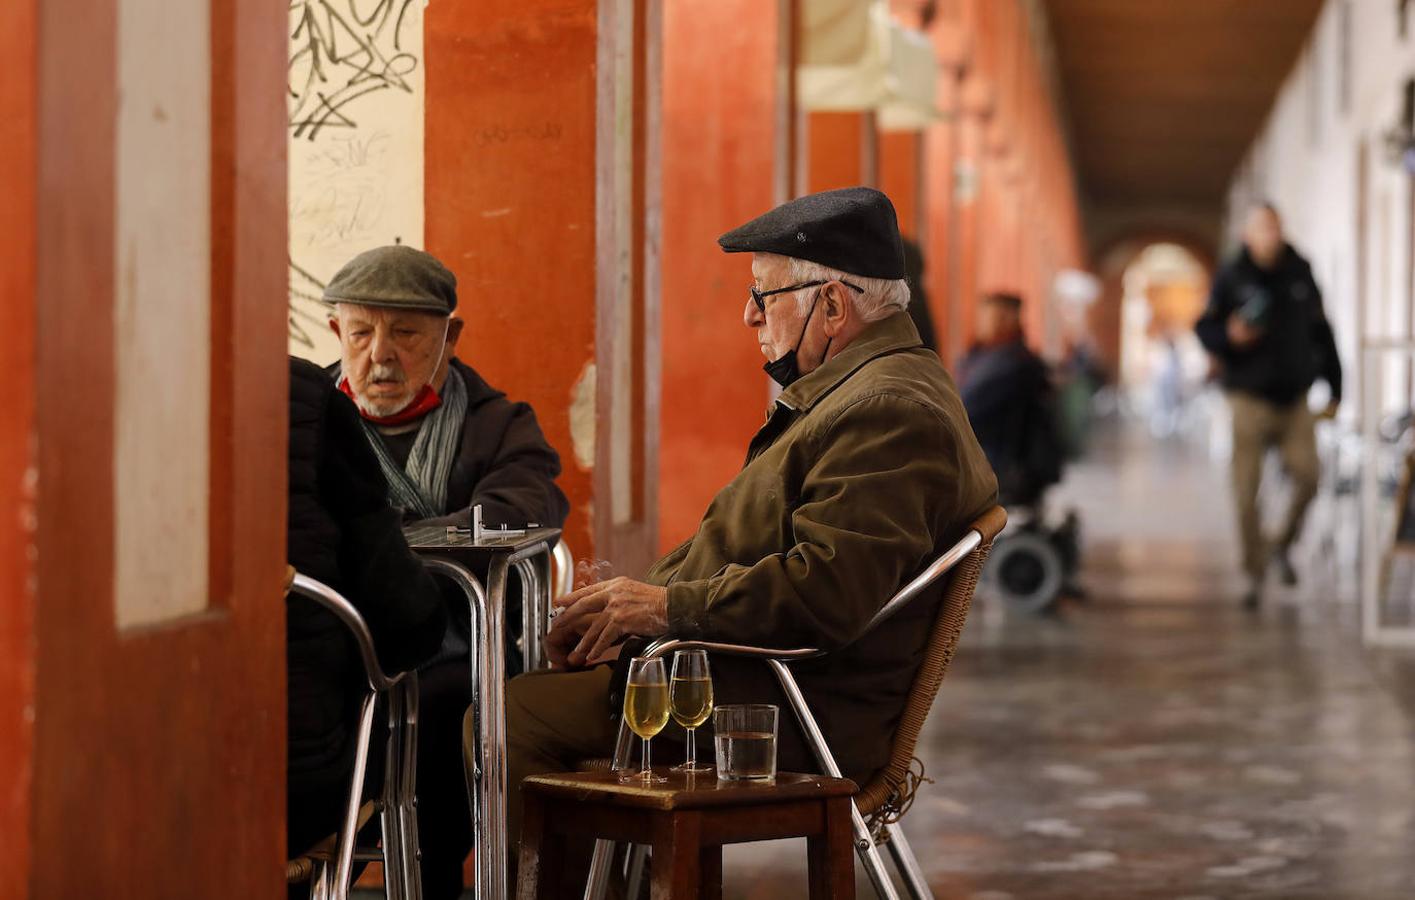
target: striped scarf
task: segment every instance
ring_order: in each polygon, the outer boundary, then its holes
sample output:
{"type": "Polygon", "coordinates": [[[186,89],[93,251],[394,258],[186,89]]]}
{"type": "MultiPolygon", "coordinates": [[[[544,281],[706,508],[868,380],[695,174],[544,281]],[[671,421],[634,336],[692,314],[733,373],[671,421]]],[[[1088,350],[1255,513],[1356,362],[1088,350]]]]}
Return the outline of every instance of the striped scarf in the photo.
{"type": "Polygon", "coordinates": [[[468,403],[467,390],[462,377],[455,367],[450,367],[441,394],[441,404],[425,416],[421,422],[405,468],[399,466],[389,452],[376,425],[361,418],[361,424],[376,454],[390,489],[390,502],[394,507],[419,519],[435,518],[446,514],[449,475],[460,445],[468,403]]]}

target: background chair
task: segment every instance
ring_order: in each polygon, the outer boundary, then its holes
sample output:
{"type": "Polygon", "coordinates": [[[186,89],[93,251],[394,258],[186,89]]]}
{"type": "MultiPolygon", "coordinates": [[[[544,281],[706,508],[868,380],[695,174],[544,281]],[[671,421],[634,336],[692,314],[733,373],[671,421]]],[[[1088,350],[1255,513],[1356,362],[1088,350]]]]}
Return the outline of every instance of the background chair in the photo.
{"type": "Polygon", "coordinates": [[[287,883],[311,882],[311,900],[347,900],[351,885],[354,861],[382,861],[388,900],[421,900],[421,888],[418,861],[418,837],[414,802],[416,771],[416,731],[418,692],[416,671],[387,676],[379,665],[373,641],[364,619],[350,602],[327,585],[290,570],[286,591],[302,595],[328,610],[348,628],[357,647],[366,673],[367,689],[360,704],[354,765],[343,823],[338,833],[287,864],[287,883]],[[383,786],[379,796],[366,804],[362,796],[375,712],[380,701],[385,705],[389,721],[383,786]],[[357,847],[358,832],[375,812],[381,816],[382,846],[357,847]]]}
{"type": "MultiPolygon", "coordinates": [[[[898,821],[911,803],[922,776],[913,773],[917,740],[957,646],[977,583],[993,541],[1008,521],[1004,508],[995,506],[972,524],[966,535],[902,589],[872,618],[863,635],[896,613],[941,577],[949,581],[893,739],[888,763],[853,796],[852,821],[856,850],[880,897],[896,900],[898,896],[878,849],[881,843],[889,849],[911,898],[929,900],[933,897],[898,821]]],[[[711,653],[761,659],[772,668],[823,774],[842,778],[838,764],[789,668],[789,662],[825,655],[814,647],[786,650],[665,638],[648,645],[641,656],[665,656],[681,649],[702,649],[711,653]]],[[[596,846],[585,898],[599,900],[604,894],[614,846],[601,840],[596,846]]],[[[612,766],[617,769],[627,766],[632,742],[630,730],[622,722],[612,766]]],[[[641,871],[642,859],[631,860],[630,871],[641,871]]]]}

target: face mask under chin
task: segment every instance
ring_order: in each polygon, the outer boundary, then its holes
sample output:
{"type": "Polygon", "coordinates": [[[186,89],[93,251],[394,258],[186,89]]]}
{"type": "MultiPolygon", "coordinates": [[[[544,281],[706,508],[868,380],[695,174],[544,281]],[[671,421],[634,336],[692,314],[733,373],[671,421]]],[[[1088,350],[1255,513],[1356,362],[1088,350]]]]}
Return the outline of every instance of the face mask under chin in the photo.
{"type": "MultiPolygon", "coordinates": [[[[763,371],[784,390],[802,377],[798,360],[798,351],[802,343],[820,296],[817,291],[795,346],[778,358],[764,364],[763,371]]],[[[831,338],[821,356],[822,365],[829,351],[831,338]]]]}

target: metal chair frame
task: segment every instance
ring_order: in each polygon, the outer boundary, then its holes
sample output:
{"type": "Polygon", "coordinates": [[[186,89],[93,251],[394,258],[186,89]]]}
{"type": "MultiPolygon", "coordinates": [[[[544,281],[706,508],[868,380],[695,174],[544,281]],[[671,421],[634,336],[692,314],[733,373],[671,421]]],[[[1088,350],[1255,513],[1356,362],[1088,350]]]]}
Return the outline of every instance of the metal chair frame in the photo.
{"type": "Polygon", "coordinates": [[[331,851],[317,850],[305,855],[312,861],[311,900],[348,900],[354,861],[382,861],[384,868],[386,893],[389,900],[421,900],[418,839],[415,804],[418,700],[418,682],[415,670],[387,676],[381,668],[367,624],[352,603],[330,587],[310,577],[296,573],[289,591],[309,599],[331,612],[351,633],[365,669],[367,689],[360,703],[354,766],[344,818],[331,851]],[[383,786],[374,806],[380,814],[383,838],[380,848],[357,847],[358,824],[376,707],[380,697],[385,703],[389,722],[383,786]]]}
{"type": "MultiPolygon", "coordinates": [[[[815,648],[773,649],[723,643],[662,638],[650,644],[640,655],[660,658],[678,650],[697,649],[717,654],[763,660],[774,672],[823,774],[842,778],[841,770],[788,666],[790,662],[823,656],[826,652],[815,648]]],[[[856,801],[852,799],[852,823],[856,850],[878,895],[886,900],[899,898],[879,851],[880,842],[887,846],[909,894],[915,900],[932,900],[933,896],[911,847],[897,822],[881,826],[882,839],[872,833],[856,801]]],[[[984,548],[984,534],[974,528],[897,593],[870,621],[861,636],[868,634],[972,554],[984,548]]],[[[598,840],[596,844],[585,896],[586,900],[603,900],[614,850],[612,841],[598,840]]],[[[629,765],[633,734],[622,721],[611,766],[617,770],[629,765]]],[[[644,848],[636,848],[628,863],[630,873],[642,873],[644,848]]]]}

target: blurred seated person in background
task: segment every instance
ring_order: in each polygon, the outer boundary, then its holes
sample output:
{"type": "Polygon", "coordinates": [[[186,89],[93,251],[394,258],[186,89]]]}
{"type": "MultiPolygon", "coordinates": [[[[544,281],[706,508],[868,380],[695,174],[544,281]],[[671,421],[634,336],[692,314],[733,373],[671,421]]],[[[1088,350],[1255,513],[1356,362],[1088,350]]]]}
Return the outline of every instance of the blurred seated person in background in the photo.
{"type": "MultiPolygon", "coordinates": [[[[291,357],[290,370],[287,560],[297,571],[325,583],[350,600],[367,623],[384,669],[391,673],[409,670],[434,655],[442,641],[448,620],[439,589],[403,539],[399,513],[389,505],[386,485],[374,453],[362,438],[358,412],[316,365],[291,357]]],[[[293,595],[287,601],[288,755],[288,853],[293,858],[336,831],[342,822],[353,764],[358,703],[365,683],[363,666],[343,624],[330,612],[304,597],[293,595]]],[[[419,774],[419,791],[462,791],[460,771],[419,774]]],[[[382,766],[369,766],[369,790],[381,782],[382,766]]]]}
{"type": "MultiPolygon", "coordinates": [[[[750,445],[744,469],[711,502],[694,536],[656,563],[642,581],[620,577],[583,588],[555,601],[563,608],[550,633],[549,650],[560,671],[526,674],[508,684],[508,763],[512,842],[519,840],[519,784],[527,775],[571,769],[579,759],[611,755],[622,703],[609,665],[584,669],[629,636],[694,639],[773,647],[820,647],[830,654],[792,666],[846,775],[862,782],[883,765],[943,592],[938,587],[862,638],[865,627],[889,598],[962,534],[996,499],[996,482],[970,428],[955,388],[936,354],[925,350],[905,309],[910,299],[895,211],[884,193],[855,187],[796,199],[718,238],[724,251],[752,253],[753,282],[740,314],[767,362],[764,369],[784,389],[750,445]]],[[[769,669],[760,662],[725,657],[712,660],[715,696],[720,703],[787,703],[769,669]]],[[[782,770],[815,771],[815,763],[791,716],[782,717],[778,755],[782,770]]],[[[633,650],[620,652],[621,672],[633,650]]]]}
{"type": "MultiPolygon", "coordinates": [[[[562,527],[569,503],[554,481],[561,471],[559,457],[546,441],[528,404],[512,402],[454,355],[465,321],[451,316],[457,305],[456,277],[430,254],[400,244],[362,252],[335,274],[322,296],[336,307],[330,325],[341,341],[341,362],[331,370],[339,390],[353,399],[360,413],[362,436],[371,445],[404,524],[471,527],[473,506],[480,505],[486,525],[562,527]]],[[[461,718],[471,701],[469,661],[469,618],[465,597],[449,588],[453,626],[435,658],[420,670],[419,765],[461,775],[461,718]]],[[[423,888],[429,898],[458,895],[462,886],[461,863],[473,841],[464,783],[433,796],[419,790],[419,821],[437,821],[440,826],[419,828],[424,857],[423,888]],[[434,873],[429,857],[436,856],[440,866],[434,873]]],[[[513,591],[505,612],[509,631],[520,622],[518,594],[513,591]]]]}
{"type": "Polygon", "coordinates": [[[1014,294],[994,293],[984,297],[977,316],[976,341],[959,366],[959,390],[973,430],[997,477],[1003,504],[1039,505],[1045,489],[1059,481],[1065,453],[1056,421],[1053,390],[1045,362],[1027,346],[1021,323],[1022,300],[1014,294]]]}

